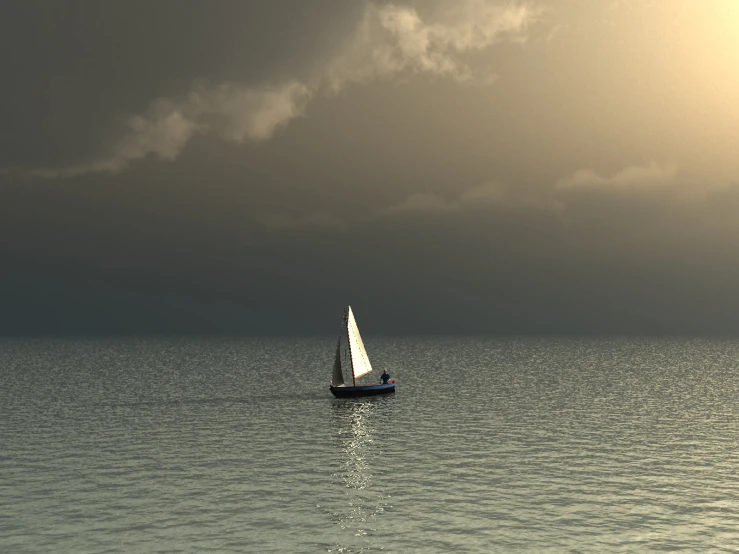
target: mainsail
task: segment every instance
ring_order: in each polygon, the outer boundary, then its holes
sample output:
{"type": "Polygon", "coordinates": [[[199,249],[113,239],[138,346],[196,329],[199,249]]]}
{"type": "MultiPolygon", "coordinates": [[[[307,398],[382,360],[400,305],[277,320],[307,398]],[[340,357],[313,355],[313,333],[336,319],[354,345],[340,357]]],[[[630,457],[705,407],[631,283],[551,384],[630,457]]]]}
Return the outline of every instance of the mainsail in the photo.
{"type": "Polygon", "coordinates": [[[340,352],[341,342],[340,339],[337,344],[335,360],[333,368],[332,382],[332,386],[340,386],[344,385],[344,382],[341,364],[341,356],[340,352]]]}
{"type": "Polygon", "coordinates": [[[353,374],[355,379],[371,372],[372,368],[369,360],[351,308],[352,307],[348,307],[347,328],[347,332],[350,351],[353,374]]]}

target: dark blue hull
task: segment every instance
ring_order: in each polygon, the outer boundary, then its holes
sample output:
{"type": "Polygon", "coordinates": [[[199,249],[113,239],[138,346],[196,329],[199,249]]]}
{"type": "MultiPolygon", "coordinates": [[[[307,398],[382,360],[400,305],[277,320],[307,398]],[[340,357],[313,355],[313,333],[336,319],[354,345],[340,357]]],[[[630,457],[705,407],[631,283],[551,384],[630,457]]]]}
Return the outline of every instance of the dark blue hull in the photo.
{"type": "Polygon", "coordinates": [[[391,383],[387,384],[370,385],[358,386],[328,387],[335,397],[340,398],[352,397],[371,396],[383,394],[394,393],[396,385],[395,383],[391,383]]]}

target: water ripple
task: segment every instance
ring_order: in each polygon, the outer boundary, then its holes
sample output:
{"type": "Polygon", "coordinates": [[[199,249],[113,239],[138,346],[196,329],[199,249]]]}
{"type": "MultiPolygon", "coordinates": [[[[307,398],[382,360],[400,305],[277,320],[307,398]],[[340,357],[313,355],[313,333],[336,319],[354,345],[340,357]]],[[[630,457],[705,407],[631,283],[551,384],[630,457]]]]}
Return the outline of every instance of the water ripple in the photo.
{"type": "Polygon", "coordinates": [[[368,339],[366,347],[377,367],[385,367],[401,382],[394,397],[351,400],[334,400],[327,391],[333,339],[207,340],[7,341],[0,343],[0,437],[0,550],[4,552],[431,552],[734,551],[739,541],[739,342],[726,340],[658,339],[449,339],[368,339]]]}

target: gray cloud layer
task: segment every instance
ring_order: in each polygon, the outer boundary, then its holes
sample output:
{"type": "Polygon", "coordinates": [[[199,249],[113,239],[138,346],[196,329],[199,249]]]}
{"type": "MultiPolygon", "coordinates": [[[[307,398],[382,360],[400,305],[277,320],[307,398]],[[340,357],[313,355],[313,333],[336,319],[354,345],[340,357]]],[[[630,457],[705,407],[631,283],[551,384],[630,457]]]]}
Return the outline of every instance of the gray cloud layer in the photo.
{"type": "Polygon", "coordinates": [[[347,301],[356,306],[371,333],[516,332],[738,332],[739,226],[736,102],[739,92],[735,23],[729,23],[730,0],[706,2],[646,2],[538,1],[537,6],[499,1],[394,0],[369,2],[274,0],[269,2],[142,0],[114,3],[27,1],[0,4],[0,43],[8,56],[0,98],[0,278],[0,333],[175,332],[322,333],[347,301]]]}

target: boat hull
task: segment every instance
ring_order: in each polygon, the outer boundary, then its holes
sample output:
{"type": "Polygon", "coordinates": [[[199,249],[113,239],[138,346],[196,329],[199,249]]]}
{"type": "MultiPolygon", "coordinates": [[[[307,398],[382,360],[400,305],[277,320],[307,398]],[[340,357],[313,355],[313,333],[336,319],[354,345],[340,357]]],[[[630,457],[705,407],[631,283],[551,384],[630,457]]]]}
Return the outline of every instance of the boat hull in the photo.
{"type": "Polygon", "coordinates": [[[391,383],[387,384],[370,385],[358,386],[328,387],[333,395],[338,398],[372,396],[384,394],[394,393],[396,385],[395,383],[391,383]]]}

